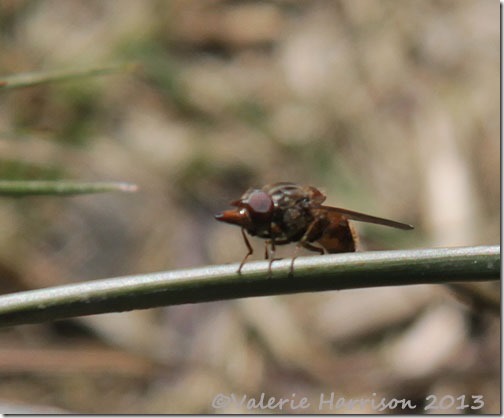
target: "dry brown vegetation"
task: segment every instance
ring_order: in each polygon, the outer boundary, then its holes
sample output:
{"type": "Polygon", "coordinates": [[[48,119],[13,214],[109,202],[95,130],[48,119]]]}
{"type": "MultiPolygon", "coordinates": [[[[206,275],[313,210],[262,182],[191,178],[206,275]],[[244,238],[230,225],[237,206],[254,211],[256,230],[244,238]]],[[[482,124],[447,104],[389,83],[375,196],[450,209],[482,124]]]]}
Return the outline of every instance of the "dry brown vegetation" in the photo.
{"type": "MultiPolygon", "coordinates": [[[[140,185],[138,194],[0,200],[0,283],[2,293],[114,276],[240,261],[246,251],[238,229],[215,222],[212,216],[249,187],[282,180],[315,185],[328,193],[327,203],[414,224],[417,229],[407,233],[358,224],[364,248],[381,249],[497,244],[499,240],[499,3],[473,0],[280,0],[276,1],[212,0],[131,1],[123,0],[3,0],[0,4],[0,74],[94,66],[116,62],[137,62],[137,71],[0,92],[0,179],[37,179],[124,180],[140,185]]],[[[173,413],[248,412],[247,408],[236,404],[217,410],[211,404],[217,393],[284,398],[310,398],[311,408],[286,412],[377,412],[370,406],[318,410],[319,394],[359,398],[410,399],[423,413],[427,395],[462,397],[482,394],[485,405],[477,413],[500,412],[500,318],[460,302],[445,286],[412,286],[247,299],[82,318],[50,324],[17,327],[0,330],[0,410],[63,411],[83,413],[173,413]]],[[[262,241],[252,240],[258,259],[263,253],[262,241]]],[[[492,282],[485,291],[499,292],[492,282]]]]}

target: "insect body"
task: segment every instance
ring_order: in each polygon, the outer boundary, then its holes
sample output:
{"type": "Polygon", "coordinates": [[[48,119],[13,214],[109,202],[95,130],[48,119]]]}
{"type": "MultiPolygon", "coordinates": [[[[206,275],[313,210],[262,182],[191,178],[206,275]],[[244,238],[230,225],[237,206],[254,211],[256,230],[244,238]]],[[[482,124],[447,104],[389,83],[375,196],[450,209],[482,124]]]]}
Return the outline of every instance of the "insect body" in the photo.
{"type": "MultiPolygon", "coordinates": [[[[253,250],[247,238],[245,231],[252,236],[257,236],[266,240],[265,258],[270,258],[270,271],[276,245],[282,245],[294,242],[298,243],[297,248],[302,247],[321,254],[328,253],[355,252],[356,233],[348,221],[349,219],[388,226],[405,230],[414,229],[411,225],[405,224],[344,209],[321,205],[327,197],[316,188],[311,186],[301,186],[294,183],[275,183],[259,189],[250,188],[237,200],[230,203],[236,208],[215,215],[217,220],[240,226],[248,252],[242,261],[238,270],[239,274],[248,257],[252,254],[253,250]],[[268,243],[272,251],[268,252],[268,243]],[[320,246],[312,244],[317,242],[320,246]]],[[[293,269],[294,256],[291,265],[291,274],[293,269]]]]}

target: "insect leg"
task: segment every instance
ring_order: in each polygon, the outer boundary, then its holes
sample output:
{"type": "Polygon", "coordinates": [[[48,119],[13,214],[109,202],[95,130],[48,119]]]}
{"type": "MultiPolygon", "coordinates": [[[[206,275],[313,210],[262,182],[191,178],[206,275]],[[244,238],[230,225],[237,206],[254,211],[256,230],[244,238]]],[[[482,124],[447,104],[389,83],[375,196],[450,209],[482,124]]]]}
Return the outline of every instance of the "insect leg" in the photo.
{"type": "Polygon", "coordinates": [[[321,255],[325,254],[325,252],[324,248],[320,247],[318,247],[308,242],[300,242],[300,245],[305,248],[309,250],[314,252],[318,252],[321,255]]]}
{"type": "Polygon", "coordinates": [[[313,239],[313,235],[318,234],[317,228],[323,227],[324,223],[324,219],[315,219],[309,226],[306,231],[304,235],[301,239],[296,246],[293,258],[292,258],[289,271],[289,276],[293,276],[294,266],[294,262],[297,257],[300,247],[306,248],[311,251],[317,252],[322,255],[326,252],[323,248],[314,245],[309,242],[313,239]]]}
{"type": "Polygon", "coordinates": [[[289,277],[293,277],[294,271],[294,262],[297,257],[301,243],[298,243],[295,248],[293,257],[292,257],[289,270],[289,277]]]}
{"type": "Polygon", "coordinates": [[[243,259],[238,269],[237,273],[240,274],[241,274],[241,272],[242,268],[249,256],[253,254],[253,249],[246,235],[245,230],[243,227],[241,230],[243,238],[248,250],[248,252],[243,259]]]}
{"type": "Polygon", "coordinates": [[[269,254],[270,256],[270,260],[268,266],[268,277],[271,278],[272,274],[272,262],[276,260],[275,257],[276,246],[275,245],[275,241],[273,238],[270,242],[271,246],[271,250],[269,254]]]}
{"type": "Polygon", "coordinates": [[[321,255],[325,254],[325,250],[323,248],[319,247],[316,246],[306,241],[301,241],[296,245],[294,255],[291,261],[289,272],[289,276],[293,276],[294,268],[294,262],[297,257],[300,247],[302,247],[309,250],[314,252],[318,252],[321,255]]]}

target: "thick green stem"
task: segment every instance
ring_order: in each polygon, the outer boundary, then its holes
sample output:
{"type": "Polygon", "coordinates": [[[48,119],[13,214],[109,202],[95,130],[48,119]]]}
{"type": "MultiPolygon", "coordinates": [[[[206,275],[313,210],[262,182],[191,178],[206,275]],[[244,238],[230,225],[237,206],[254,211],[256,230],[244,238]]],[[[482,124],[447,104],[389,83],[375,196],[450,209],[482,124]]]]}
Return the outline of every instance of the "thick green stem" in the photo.
{"type": "Polygon", "coordinates": [[[500,246],[474,247],[352,253],[296,258],[293,277],[289,277],[290,260],[274,261],[271,278],[268,274],[268,263],[263,261],[247,263],[244,267],[241,276],[237,274],[238,264],[206,267],[108,279],[11,294],[0,297],[0,326],[42,322],[77,316],[181,304],[259,296],[383,286],[422,284],[440,284],[452,282],[483,281],[498,280],[500,275],[500,246]]]}

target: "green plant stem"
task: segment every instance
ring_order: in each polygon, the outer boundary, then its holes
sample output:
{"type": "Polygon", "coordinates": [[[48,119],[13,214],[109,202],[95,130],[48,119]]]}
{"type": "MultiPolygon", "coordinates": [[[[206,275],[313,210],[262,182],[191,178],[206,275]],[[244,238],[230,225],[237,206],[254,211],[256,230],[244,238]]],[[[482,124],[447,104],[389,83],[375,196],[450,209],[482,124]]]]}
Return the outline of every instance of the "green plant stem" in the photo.
{"type": "Polygon", "coordinates": [[[0,77],[0,90],[5,89],[12,89],[28,87],[51,82],[58,82],[85,77],[90,77],[110,74],[127,71],[131,71],[136,68],[136,64],[122,63],[105,66],[92,68],[59,70],[33,72],[29,73],[23,73],[7,76],[0,77]]]}
{"type": "Polygon", "coordinates": [[[137,191],[136,185],[122,182],[89,182],[67,181],[58,180],[52,181],[16,181],[0,180],[0,196],[17,197],[32,195],[67,195],[84,194],[106,192],[117,191],[128,192],[137,191]]]}
{"type": "Polygon", "coordinates": [[[245,264],[241,276],[237,274],[237,264],[206,267],[100,280],[12,294],[0,297],[0,326],[42,322],[84,315],[133,310],[188,303],[194,303],[247,297],[370,287],[421,284],[440,284],[452,282],[483,281],[498,280],[500,275],[500,246],[473,247],[352,253],[296,258],[293,277],[289,277],[290,259],[273,262],[272,275],[268,275],[268,261],[254,262],[245,264]]]}

